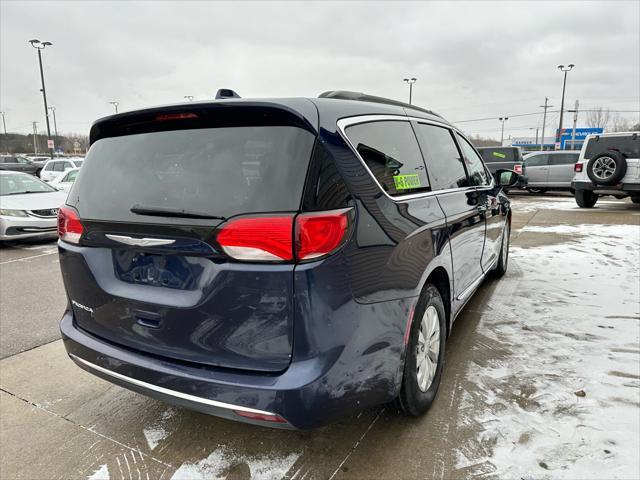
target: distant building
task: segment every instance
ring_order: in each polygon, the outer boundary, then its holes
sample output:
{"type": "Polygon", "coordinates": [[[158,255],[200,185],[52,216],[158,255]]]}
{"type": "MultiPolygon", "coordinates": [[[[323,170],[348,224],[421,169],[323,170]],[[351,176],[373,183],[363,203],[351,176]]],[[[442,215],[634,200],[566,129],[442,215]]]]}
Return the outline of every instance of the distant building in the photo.
{"type": "MultiPolygon", "coordinates": [[[[563,128],[559,143],[554,142],[558,135],[558,131],[556,129],[556,135],[545,135],[543,150],[580,150],[587,135],[594,134],[603,133],[603,128],[576,128],[575,135],[575,139],[573,139],[573,128],[563,128]]],[[[540,140],[535,137],[514,137],[504,141],[505,146],[518,146],[524,151],[531,151],[540,150],[540,140]]]]}

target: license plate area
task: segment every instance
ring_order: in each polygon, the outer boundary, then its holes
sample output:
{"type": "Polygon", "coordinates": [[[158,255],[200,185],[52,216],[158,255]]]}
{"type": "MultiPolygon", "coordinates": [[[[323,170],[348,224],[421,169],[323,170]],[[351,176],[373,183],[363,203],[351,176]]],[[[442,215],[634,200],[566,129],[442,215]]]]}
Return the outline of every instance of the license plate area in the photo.
{"type": "Polygon", "coordinates": [[[113,259],[117,278],[122,281],[133,284],[184,290],[195,290],[197,286],[197,280],[204,269],[198,262],[190,263],[187,257],[176,255],[162,255],[123,249],[121,250],[113,250],[113,259]]]}

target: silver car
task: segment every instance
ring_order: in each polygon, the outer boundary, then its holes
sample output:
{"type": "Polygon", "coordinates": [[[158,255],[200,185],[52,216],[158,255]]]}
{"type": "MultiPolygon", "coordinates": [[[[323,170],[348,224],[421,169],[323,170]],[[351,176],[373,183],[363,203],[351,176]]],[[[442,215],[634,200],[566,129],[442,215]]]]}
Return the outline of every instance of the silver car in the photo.
{"type": "Polygon", "coordinates": [[[55,235],[57,231],[57,218],[58,208],[65,202],[67,193],[60,191],[31,175],[23,173],[10,171],[0,171],[0,240],[9,240],[20,239],[45,235],[55,235]]]}
{"type": "Polygon", "coordinates": [[[574,165],[578,160],[580,151],[542,151],[530,153],[524,156],[525,173],[528,179],[527,190],[533,193],[543,193],[549,190],[571,190],[571,184],[574,174],[574,165]]]}

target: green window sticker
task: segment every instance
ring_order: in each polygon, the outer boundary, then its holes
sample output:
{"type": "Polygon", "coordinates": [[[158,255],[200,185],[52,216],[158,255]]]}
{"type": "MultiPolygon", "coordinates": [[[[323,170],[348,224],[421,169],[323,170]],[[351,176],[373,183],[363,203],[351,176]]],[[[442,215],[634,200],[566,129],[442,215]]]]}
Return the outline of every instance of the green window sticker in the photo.
{"type": "Polygon", "coordinates": [[[492,154],[493,156],[504,159],[505,157],[506,159],[506,154],[499,152],[493,151],[492,154]]]}
{"type": "Polygon", "coordinates": [[[395,187],[398,191],[416,188],[421,188],[421,182],[418,174],[406,174],[404,175],[399,175],[393,176],[393,179],[395,187]]]}

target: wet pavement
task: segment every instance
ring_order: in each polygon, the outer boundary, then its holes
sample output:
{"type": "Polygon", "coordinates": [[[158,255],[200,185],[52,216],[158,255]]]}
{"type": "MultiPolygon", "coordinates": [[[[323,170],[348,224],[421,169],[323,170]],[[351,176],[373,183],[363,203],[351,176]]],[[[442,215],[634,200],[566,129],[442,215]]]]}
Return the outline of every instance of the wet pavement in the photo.
{"type": "Polygon", "coordinates": [[[279,431],[232,422],[173,407],[114,386],[79,369],[66,356],[57,331],[57,322],[65,305],[53,242],[0,247],[0,479],[46,479],[55,478],[226,479],[467,478],[640,478],[640,206],[606,196],[591,210],[578,209],[571,197],[514,195],[512,246],[508,272],[501,280],[485,282],[457,321],[446,347],[446,366],[438,396],[430,412],[418,419],[404,417],[387,405],[371,409],[326,428],[305,432],[279,431]]]}

